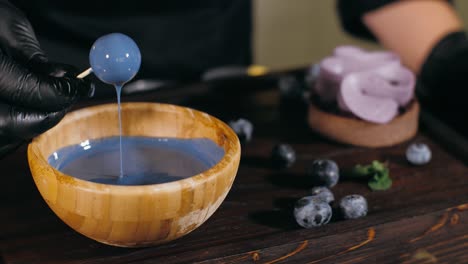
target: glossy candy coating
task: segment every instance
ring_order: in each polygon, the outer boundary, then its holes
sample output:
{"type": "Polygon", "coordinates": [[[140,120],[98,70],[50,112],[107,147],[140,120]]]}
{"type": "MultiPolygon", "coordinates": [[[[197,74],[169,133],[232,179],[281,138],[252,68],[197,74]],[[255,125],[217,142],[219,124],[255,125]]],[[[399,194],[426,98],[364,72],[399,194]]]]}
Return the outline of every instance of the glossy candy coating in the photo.
{"type": "Polygon", "coordinates": [[[341,111],[348,112],[361,119],[372,123],[383,124],[390,122],[399,114],[399,108],[408,106],[414,96],[415,80],[414,74],[401,63],[397,54],[391,52],[381,51],[369,52],[359,48],[351,46],[342,46],[335,48],[333,55],[325,58],[319,63],[319,75],[313,83],[311,87],[314,94],[319,98],[322,103],[329,104],[337,103],[338,107],[341,111]]]}
{"type": "Polygon", "coordinates": [[[105,35],[96,40],[90,51],[89,58],[91,67],[95,75],[102,81],[106,83],[121,86],[136,76],[141,64],[141,56],[139,48],[131,38],[121,33],[110,33],[112,34],[105,35]]]}

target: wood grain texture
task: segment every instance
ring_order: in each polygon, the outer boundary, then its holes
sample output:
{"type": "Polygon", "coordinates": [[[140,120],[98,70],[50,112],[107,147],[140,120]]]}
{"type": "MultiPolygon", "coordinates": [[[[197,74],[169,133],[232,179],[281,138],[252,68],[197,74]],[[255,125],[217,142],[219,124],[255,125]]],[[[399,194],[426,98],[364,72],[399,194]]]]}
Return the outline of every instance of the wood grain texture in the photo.
{"type": "Polygon", "coordinates": [[[218,208],[228,193],[236,175],[240,158],[240,145],[237,136],[226,124],[208,114],[190,109],[167,104],[135,103],[122,104],[122,117],[123,135],[130,136],[192,138],[208,138],[224,149],[225,153],[221,161],[208,170],[187,179],[161,184],[138,186],[121,186],[100,184],[82,180],[63,174],[48,164],[47,159],[54,151],[66,146],[78,144],[83,141],[118,135],[118,126],[117,105],[109,104],[87,108],[70,113],[55,127],[33,140],[28,149],[28,160],[34,180],[43,198],[54,212],[67,224],[80,233],[95,240],[112,245],[130,247],[149,246],[173,240],[189,233],[206,221],[218,208]]]}
{"type": "Polygon", "coordinates": [[[315,131],[326,137],[339,142],[356,146],[373,147],[379,147],[392,146],[406,141],[412,138],[416,135],[418,129],[419,109],[420,111],[419,103],[415,101],[411,105],[407,111],[386,124],[377,124],[353,118],[350,118],[326,112],[322,110],[312,103],[309,106],[308,118],[309,126],[315,131]]]}
{"type": "MultiPolygon", "coordinates": [[[[464,263],[468,256],[468,211],[463,209],[468,201],[468,170],[466,158],[453,152],[451,146],[458,144],[456,138],[448,138],[439,142],[429,133],[435,124],[423,125],[411,142],[424,142],[431,148],[433,155],[431,162],[424,166],[412,166],[405,159],[404,154],[409,142],[382,148],[365,148],[339,144],[310,131],[307,122],[307,107],[303,108],[294,103],[283,108],[277,88],[269,80],[264,83],[256,80],[247,82],[233,81],[217,85],[196,84],[124,98],[124,101],[156,101],[189,106],[227,121],[241,117],[247,118],[254,123],[254,133],[252,141],[242,146],[242,157],[238,173],[229,194],[216,212],[205,223],[189,234],[179,239],[153,247],[139,248],[124,248],[108,246],[82,236],[64,224],[48,207],[35,187],[28,168],[24,147],[0,161],[0,170],[3,176],[0,197],[0,251],[5,264],[53,264],[57,263],[80,264],[213,263],[263,263],[267,262],[300,264],[305,263],[430,263],[434,256],[438,263],[464,263]],[[388,162],[393,183],[392,189],[380,192],[372,192],[365,183],[342,179],[332,190],[337,201],[346,195],[355,193],[365,196],[369,203],[369,214],[364,218],[353,220],[343,220],[335,216],[328,225],[317,229],[302,229],[296,224],[292,215],[292,206],[296,200],[309,194],[311,186],[305,171],[316,158],[334,159],[343,171],[359,163],[363,164],[376,160],[388,162]],[[288,143],[296,150],[297,162],[287,170],[276,170],[270,163],[271,149],[278,143],[288,143]],[[371,241],[369,233],[373,228],[375,236],[371,241]]],[[[103,102],[91,101],[76,106],[81,107],[103,102]]],[[[111,98],[105,102],[116,100],[111,98]]]]}

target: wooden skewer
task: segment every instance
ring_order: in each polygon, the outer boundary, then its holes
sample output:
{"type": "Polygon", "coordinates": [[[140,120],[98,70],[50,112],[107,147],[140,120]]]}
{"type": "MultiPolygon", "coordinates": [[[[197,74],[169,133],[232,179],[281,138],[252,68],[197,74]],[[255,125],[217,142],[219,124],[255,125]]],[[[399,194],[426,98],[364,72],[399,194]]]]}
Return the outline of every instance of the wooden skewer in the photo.
{"type": "Polygon", "coordinates": [[[92,74],[92,68],[89,68],[87,69],[78,75],[77,74],[77,78],[81,78],[80,79],[85,77],[89,75],[91,72],[92,74]]]}

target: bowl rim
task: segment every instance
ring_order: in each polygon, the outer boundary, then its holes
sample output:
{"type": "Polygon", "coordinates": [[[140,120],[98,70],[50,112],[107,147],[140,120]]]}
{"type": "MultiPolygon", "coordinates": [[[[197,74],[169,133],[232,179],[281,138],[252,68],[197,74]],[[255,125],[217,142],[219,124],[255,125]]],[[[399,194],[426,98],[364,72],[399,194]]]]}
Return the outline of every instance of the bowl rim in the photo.
{"type": "MultiPolygon", "coordinates": [[[[239,139],[234,131],[223,121],[207,113],[188,107],[165,103],[145,102],[126,102],[121,104],[122,109],[126,106],[136,106],[140,108],[161,106],[165,109],[186,109],[205,117],[214,123],[218,123],[222,129],[227,139],[232,139],[223,156],[214,166],[198,174],[179,180],[163,183],[143,185],[115,185],[88,181],[63,173],[48,163],[47,159],[45,159],[38,147],[38,143],[47,133],[47,131],[36,137],[29,143],[27,154],[29,160],[34,156],[42,165],[47,167],[53,171],[58,181],[62,183],[75,185],[74,188],[84,189],[107,192],[110,189],[127,194],[138,194],[144,191],[156,191],[160,189],[167,191],[177,190],[181,188],[185,185],[194,186],[199,184],[203,184],[209,179],[216,177],[231,166],[233,161],[240,160],[241,147],[239,139]]],[[[65,116],[56,126],[63,122],[68,122],[79,117],[81,118],[107,109],[111,107],[116,107],[117,103],[106,103],[82,108],[68,113],[65,116]]],[[[34,177],[43,177],[43,173],[35,173],[34,177]]]]}

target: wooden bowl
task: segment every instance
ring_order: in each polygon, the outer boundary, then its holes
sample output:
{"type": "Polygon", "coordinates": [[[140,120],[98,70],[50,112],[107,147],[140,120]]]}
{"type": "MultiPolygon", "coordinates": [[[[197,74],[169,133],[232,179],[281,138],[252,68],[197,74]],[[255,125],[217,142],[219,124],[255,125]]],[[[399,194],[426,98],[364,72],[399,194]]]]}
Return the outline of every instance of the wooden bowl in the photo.
{"type": "Polygon", "coordinates": [[[309,105],[308,119],[308,123],[311,129],[325,137],[338,142],[351,145],[367,147],[382,147],[395,145],[401,143],[410,139],[416,135],[418,128],[418,123],[420,107],[418,101],[412,102],[407,111],[393,119],[392,121],[386,124],[377,124],[365,121],[359,119],[341,116],[324,111],[311,102],[309,105]]]}
{"type": "Polygon", "coordinates": [[[28,161],[36,185],[44,199],[57,216],[76,231],[92,239],[106,244],[125,247],[138,247],[156,245],[176,239],[191,232],[202,224],[216,211],[227,195],[234,181],[240,161],[240,143],[235,133],[223,122],[205,113],[187,108],[167,104],[145,103],[123,103],[122,108],[123,135],[133,136],[191,138],[208,138],[224,149],[225,154],[215,166],[199,174],[182,180],[159,184],[138,186],[122,186],[94,183],[63,174],[47,163],[48,157],[62,147],[74,145],[87,140],[119,135],[117,109],[116,103],[91,107],[69,113],[58,125],[34,139],[28,147],[28,161]]]}

